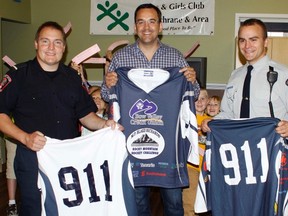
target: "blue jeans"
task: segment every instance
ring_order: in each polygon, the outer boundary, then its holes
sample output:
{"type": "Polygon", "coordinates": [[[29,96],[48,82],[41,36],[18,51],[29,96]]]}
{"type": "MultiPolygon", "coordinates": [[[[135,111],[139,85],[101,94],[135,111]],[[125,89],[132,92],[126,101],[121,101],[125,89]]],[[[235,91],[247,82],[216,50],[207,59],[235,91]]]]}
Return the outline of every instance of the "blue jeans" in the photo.
{"type": "MultiPolygon", "coordinates": [[[[164,208],[164,215],[167,216],[182,216],[184,215],[184,211],[182,201],[182,188],[159,188],[160,190],[164,208]]],[[[150,201],[150,187],[135,187],[135,195],[137,208],[138,216],[151,216],[150,201]]]]}

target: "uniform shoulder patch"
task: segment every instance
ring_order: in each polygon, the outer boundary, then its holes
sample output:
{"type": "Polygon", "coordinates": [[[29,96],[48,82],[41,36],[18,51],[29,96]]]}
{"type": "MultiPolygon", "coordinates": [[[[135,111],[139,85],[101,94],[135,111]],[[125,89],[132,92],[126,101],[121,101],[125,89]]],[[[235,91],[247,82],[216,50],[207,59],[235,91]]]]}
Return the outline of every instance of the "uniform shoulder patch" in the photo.
{"type": "Polygon", "coordinates": [[[1,82],[0,83],[0,92],[2,92],[8,85],[8,84],[12,82],[12,80],[10,76],[6,74],[3,78],[1,82]]]}

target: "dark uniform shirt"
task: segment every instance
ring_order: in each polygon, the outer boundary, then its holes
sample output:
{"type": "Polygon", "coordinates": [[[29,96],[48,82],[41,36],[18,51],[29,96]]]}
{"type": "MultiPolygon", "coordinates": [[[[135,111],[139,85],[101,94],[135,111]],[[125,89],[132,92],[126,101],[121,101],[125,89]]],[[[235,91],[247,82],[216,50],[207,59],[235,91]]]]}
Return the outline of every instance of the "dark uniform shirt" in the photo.
{"type": "Polygon", "coordinates": [[[56,72],[45,72],[40,66],[37,59],[17,65],[18,69],[8,71],[5,76],[9,83],[0,90],[0,113],[12,114],[17,126],[28,133],[36,131],[40,131],[46,136],[59,139],[64,139],[73,138],[79,135],[79,129],[78,120],[91,112],[95,112],[97,108],[91,97],[81,85],[81,79],[73,69],[61,63],[56,72]]]}
{"type": "MultiPolygon", "coordinates": [[[[40,131],[46,136],[59,139],[66,139],[73,138],[79,135],[79,119],[85,116],[91,112],[97,112],[96,106],[88,92],[82,86],[81,79],[73,69],[61,63],[56,72],[45,72],[41,67],[36,59],[17,65],[17,70],[9,70],[0,84],[0,113],[5,113],[13,116],[15,124],[21,129],[27,133],[31,133],[35,131],[40,131]]],[[[14,162],[14,165],[17,181],[20,187],[21,199],[21,215],[37,216],[41,216],[41,201],[40,192],[37,185],[38,175],[38,164],[36,152],[29,149],[17,142],[18,145],[14,162]]]]}

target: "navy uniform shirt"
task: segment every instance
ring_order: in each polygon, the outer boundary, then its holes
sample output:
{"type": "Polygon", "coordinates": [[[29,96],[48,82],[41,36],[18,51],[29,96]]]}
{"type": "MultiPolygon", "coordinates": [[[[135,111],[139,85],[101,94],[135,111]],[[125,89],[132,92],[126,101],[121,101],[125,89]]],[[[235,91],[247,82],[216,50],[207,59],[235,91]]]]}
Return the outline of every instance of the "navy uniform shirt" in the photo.
{"type": "Polygon", "coordinates": [[[15,123],[18,127],[28,133],[39,131],[47,136],[59,139],[64,139],[73,138],[79,135],[79,129],[78,120],[91,112],[95,112],[97,109],[91,97],[82,86],[80,78],[73,69],[61,63],[56,72],[45,72],[41,67],[36,59],[17,65],[18,69],[9,70],[0,84],[0,113],[5,113],[14,117],[15,123]]]}

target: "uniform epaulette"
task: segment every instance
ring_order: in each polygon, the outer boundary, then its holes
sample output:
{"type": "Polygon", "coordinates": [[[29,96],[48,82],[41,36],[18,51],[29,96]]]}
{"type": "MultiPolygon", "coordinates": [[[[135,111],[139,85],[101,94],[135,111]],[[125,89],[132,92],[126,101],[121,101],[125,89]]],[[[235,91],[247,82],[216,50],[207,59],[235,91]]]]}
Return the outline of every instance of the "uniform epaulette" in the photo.
{"type": "Polygon", "coordinates": [[[28,63],[29,62],[24,62],[22,63],[17,64],[13,67],[11,67],[11,70],[16,70],[27,67],[28,63]]]}

